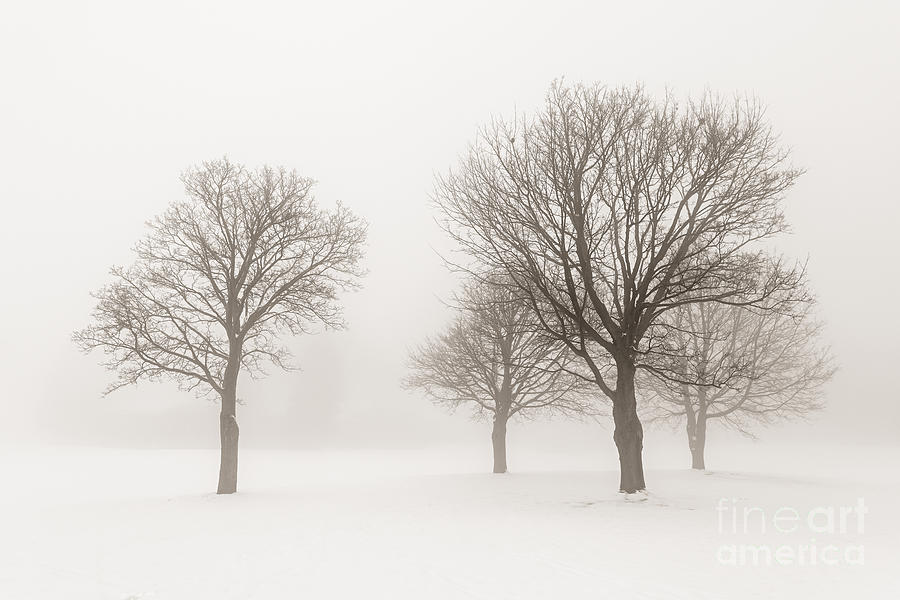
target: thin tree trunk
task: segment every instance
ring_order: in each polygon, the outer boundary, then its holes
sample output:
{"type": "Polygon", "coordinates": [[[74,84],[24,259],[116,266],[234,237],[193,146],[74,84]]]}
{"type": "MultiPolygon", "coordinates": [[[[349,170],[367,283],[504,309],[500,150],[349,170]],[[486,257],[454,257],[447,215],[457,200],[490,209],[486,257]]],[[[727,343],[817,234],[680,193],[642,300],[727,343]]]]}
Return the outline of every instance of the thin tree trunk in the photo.
{"type": "Polygon", "coordinates": [[[495,415],[492,432],[493,458],[493,473],[507,473],[506,435],[507,429],[507,417],[500,415],[495,415]]]}
{"type": "Polygon", "coordinates": [[[220,467],[217,494],[228,494],[235,493],[237,488],[238,445],[239,429],[232,408],[230,412],[223,409],[220,413],[220,434],[221,444],[220,467]]]}
{"type": "Polygon", "coordinates": [[[700,415],[694,408],[691,397],[685,386],[682,392],[682,399],[686,417],[686,430],[689,448],[692,458],[692,469],[705,469],[703,458],[703,447],[705,443],[705,418],[702,419],[702,433],[699,431],[701,426],[700,415]]]}
{"type": "Polygon", "coordinates": [[[506,441],[507,423],[509,418],[512,402],[512,355],[513,333],[509,332],[502,340],[500,345],[503,361],[503,374],[499,394],[494,398],[495,409],[492,433],[493,456],[494,462],[493,473],[507,473],[507,458],[506,441]]]}
{"type": "Polygon", "coordinates": [[[705,470],[705,450],[707,415],[707,391],[705,387],[701,386],[698,390],[698,409],[696,414],[693,435],[689,438],[689,442],[692,458],[692,469],[705,470]]]}
{"type": "Polygon", "coordinates": [[[237,489],[238,449],[239,430],[236,418],[236,388],[239,365],[239,360],[230,360],[226,368],[221,397],[220,428],[220,442],[221,446],[220,465],[217,494],[228,494],[235,493],[237,489]]]}
{"type": "Polygon", "coordinates": [[[706,424],[705,419],[698,421],[694,436],[691,440],[690,446],[692,458],[692,469],[705,470],[705,462],[704,458],[705,450],[705,435],[706,424]]]}
{"type": "Polygon", "coordinates": [[[634,382],[635,376],[635,367],[629,359],[617,360],[617,377],[616,390],[613,406],[613,414],[615,426],[614,438],[618,451],[620,463],[620,492],[633,493],[646,488],[642,462],[642,449],[643,429],[637,414],[634,382]]]}

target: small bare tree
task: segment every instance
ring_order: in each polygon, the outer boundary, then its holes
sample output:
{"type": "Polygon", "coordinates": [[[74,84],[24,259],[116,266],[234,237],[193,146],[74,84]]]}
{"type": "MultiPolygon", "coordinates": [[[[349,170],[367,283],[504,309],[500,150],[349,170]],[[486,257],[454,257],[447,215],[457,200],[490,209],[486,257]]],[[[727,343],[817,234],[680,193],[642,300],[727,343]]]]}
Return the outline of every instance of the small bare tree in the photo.
{"type": "Polygon", "coordinates": [[[777,419],[803,416],[822,407],[823,388],[836,371],[827,348],[821,346],[818,339],[822,325],[812,317],[812,303],[802,303],[792,312],[761,311],[751,308],[712,303],[682,305],[665,316],[671,325],[669,336],[674,344],[669,355],[663,358],[671,363],[668,368],[642,372],[640,394],[646,397],[650,419],[676,421],[684,420],[694,469],[705,469],[706,424],[713,418],[748,435],[751,422],[770,422],[777,419]],[[668,373],[664,378],[656,375],[664,370],[668,373]]]}
{"type": "Polygon", "coordinates": [[[611,90],[599,85],[570,87],[554,84],[540,113],[514,121],[498,121],[483,129],[469,153],[455,170],[437,182],[436,199],[445,216],[444,226],[470,258],[465,270],[505,273],[535,310],[546,333],[564,344],[583,361],[600,390],[611,399],[623,493],[645,489],[642,457],[643,431],[636,408],[635,372],[645,367],[643,357],[656,349],[655,326],[666,312],[684,304],[708,301],[738,301],[767,311],[773,293],[794,289],[803,272],[760,249],[758,243],[786,228],[779,202],[801,172],[788,164],[788,156],[765,121],[763,109],[751,101],[723,102],[710,96],[680,105],[670,98],[657,102],[640,88],[611,90]],[[750,273],[767,273],[762,279],[750,273]]]}
{"type": "Polygon", "coordinates": [[[221,402],[220,424],[221,452],[218,493],[234,493],[237,487],[238,427],[236,420],[237,384],[241,368],[256,376],[267,361],[286,369],[287,351],[277,343],[278,332],[303,333],[316,323],[332,328],[343,327],[336,295],[339,290],[357,287],[362,272],[359,265],[366,233],[365,224],[340,204],[333,212],[318,208],[312,194],[313,181],[281,168],[246,169],[225,159],[190,169],[182,176],[187,198],[172,204],[165,214],[149,223],[150,232],[136,247],[137,260],[129,269],[113,268],[114,282],[95,294],[94,324],[74,334],[74,340],[85,352],[100,348],[107,354],[106,367],[118,372],[118,379],[106,392],[146,379],[172,378],[184,388],[217,395],[221,402]]]}
{"type": "Polygon", "coordinates": [[[585,379],[574,371],[573,358],[566,347],[544,334],[531,308],[508,288],[496,283],[483,282],[466,285],[457,299],[457,316],[446,332],[427,341],[410,355],[411,374],[404,380],[407,387],[423,390],[434,402],[454,409],[463,405],[472,405],[477,416],[488,416],[492,419],[493,473],[507,472],[506,432],[508,420],[517,415],[530,416],[540,411],[583,415],[593,413],[594,407],[585,393],[585,379]]]}

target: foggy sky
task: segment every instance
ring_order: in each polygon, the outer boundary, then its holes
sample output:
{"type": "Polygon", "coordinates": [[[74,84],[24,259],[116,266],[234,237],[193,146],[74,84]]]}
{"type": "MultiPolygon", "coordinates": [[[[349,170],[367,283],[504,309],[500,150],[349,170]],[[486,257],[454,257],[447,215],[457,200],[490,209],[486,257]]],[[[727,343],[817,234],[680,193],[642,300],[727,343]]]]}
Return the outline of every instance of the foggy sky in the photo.
{"type": "MultiPolygon", "coordinates": [[[[445,2],[440,4],[220,3],[17,3],[0,17],[0,172],[2,176],[2,250],[0,439],[104,444],[216,446],[218,434],[217,406],[166,384],[147,383],[100,398],[113,376],[98,365],[101,354],[81,355],[70,341],[71,332],[88,324],[93,301],[89,294],[109,280],[108,267],[132,262],[131,248],[144,232],[144,223],[182,195],[179,173],[190,165],[224,156],[252,167],[265,163],[285,166],[317,180],[316,197],[326,206],[339,199],[370,222],[364,288],[344,296],[349,330],[288,340],[302,371],[240,382],[242,443],[253,445],[417,445],[482,435],[482,429],[399,388],[408,349],[445,324],[449,316],[439,298],[447,298],[455,285],[436,254],[451,247],[436,225],[430,199],[434,175],[450,167],[490,117],[530,111],[540,104],[553,78],[618,85],[644,82],[651,91],[753,93],[769,106],[768,116],[807,173],[789,194],[785,208],[794,233],[778,245],[792,257],[805,258],[840,371],[828,389],[829,409],[809,423],[785,426],[766,435],[897,441],[900,422],[897,383],[898,346],[897,261],[900,58],[896,3],[746,2],[726,10],[722,2],[584,3],[547,2],[539,8],[519,3],[445,2]]],[[[563,440],[576,427],[556,422],[528,427],[563,440]]],[[[578,427],[579,435],[610,436],[595,425],[578,427]]]]}

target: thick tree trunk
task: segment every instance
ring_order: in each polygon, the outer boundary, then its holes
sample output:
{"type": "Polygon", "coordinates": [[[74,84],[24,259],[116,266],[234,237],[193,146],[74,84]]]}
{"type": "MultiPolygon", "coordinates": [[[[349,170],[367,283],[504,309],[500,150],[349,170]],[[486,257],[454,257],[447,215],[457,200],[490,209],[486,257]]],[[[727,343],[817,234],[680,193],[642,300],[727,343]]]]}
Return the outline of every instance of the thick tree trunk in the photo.
{"type": "Polygon", "coordinates": [[[616,390],[613,406],[613,414],[615,426],[614,438],[618,451],[620,463],[620,492],[631,493],[645,489],[645,485],[642,461],[642,449],[643,429],[637,414],[634,382],[635,376],[635,367],[629,359],[623,359],[617,363],[617,377],[616,390]]]}
{"type": "Polygon", "coordinates": [[[499,415],[495,415],[492,432],[493,458],[493,473],[507,473],[506,437],[507,427],[507,418],[499,415]]]}
{"type": "Polygon", "coordinates": [[[221,446],[220,465],[217,494],[228,494],[235,493],[237,489],[238,449],[239,430],[236,418],[236,388],[239,365],[239,360],[230,361],[226,368],[221,397],[220,428],[220,442],[221,446]]]}

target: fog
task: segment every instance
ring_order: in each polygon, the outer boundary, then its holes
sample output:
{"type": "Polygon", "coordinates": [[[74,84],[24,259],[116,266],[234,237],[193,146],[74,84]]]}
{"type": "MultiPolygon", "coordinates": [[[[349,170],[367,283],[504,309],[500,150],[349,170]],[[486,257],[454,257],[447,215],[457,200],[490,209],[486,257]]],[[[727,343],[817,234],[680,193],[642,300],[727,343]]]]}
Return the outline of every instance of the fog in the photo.
{"type": "MultiPolygon", "coordinates": [[[[840,371],[827,389],[827,409],[806,422],[778,425],[760,433],[768,439],[896,443],[900,422],[896,370],[899,333],[896,230],[900,209],[895,185],[900,131],[900,46],[896,34],[898,9],[892,4],[752,2],[724,12],[720,3],[553,3],[533,10],[520,3],[362,4],[320,3],[287,7],[273,4],[157,3],[140,8],[119,3],[21,4],[0,21],[0,163],[3,211],[0,361],[4,392],[0,397],[2,443],[62,443],[135,446],[217,447],[217,405],[164,383],[145,383],[101,397],[113,376],[70,343],[71,332],[89,323],[93,291],[109,280],[108,267],[132,262],[131,247],[145,231],[144,223],[182,195],[179,173],[192,164],[225,156],[249,166],[284,165],[317,180],[316,197],[327,206],[339,199],[370,222],[363,289],[343,295],[349,329],[287,340],[301,370],[240,382],[238,415],[244,446],[414,447],[484,438],[485,427],[431,405],[423,396],[400,389],[408,350],[449,320],[446,300],[456,284],[439,257],[452,249],[436,222],[430,196],[435,174],[447,171],[490,117],[531,111],[540,104],[553,78],[618,85],[642,82],[655,94],[752,93],[768,105],[768,116],[806,173],[787,197],[786,212],[794,233],[778,242],[787,255],[809,260],[809,275],[840,371]]],[[[611,452],[611,424],[571,424],[558,420],[512,426],[511,436],[551,445],[597,439],[611,452]]]]}

